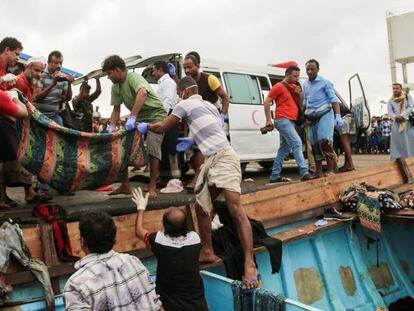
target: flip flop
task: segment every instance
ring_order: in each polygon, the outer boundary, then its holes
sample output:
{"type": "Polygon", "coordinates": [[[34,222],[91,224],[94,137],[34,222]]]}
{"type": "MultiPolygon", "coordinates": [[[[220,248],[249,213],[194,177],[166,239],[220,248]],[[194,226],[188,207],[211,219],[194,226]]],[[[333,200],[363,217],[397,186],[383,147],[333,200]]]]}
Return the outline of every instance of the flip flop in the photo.
{"type": "Polygon", "coordinates": [[[347,172],[355,170],[355,168],[348,168],[343,166],[339,168],[339,172],[347,172]]]}
{"type": "Polygon", "coordinates": [[[243,276],[242,278],[242,282],[241,289],[243,293],[249,293],[254,291],[255,289],[263,287],[262,286],[261,275],[259,274],[256,275],[258,276],[247,279],[243,276]]]}

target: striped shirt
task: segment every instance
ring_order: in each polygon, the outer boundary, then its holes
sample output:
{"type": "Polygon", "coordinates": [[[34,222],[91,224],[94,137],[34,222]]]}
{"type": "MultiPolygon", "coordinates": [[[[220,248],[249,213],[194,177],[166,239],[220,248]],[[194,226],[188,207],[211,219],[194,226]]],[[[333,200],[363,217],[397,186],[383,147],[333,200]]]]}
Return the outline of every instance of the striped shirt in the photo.
{"type": "Polygon", "coordinates": [[[130,255],[117,253],[112,250],[107,253],[101,254],[91,253],[75,263],[76,272],[70,277],[65,286],[64,291],[66,310],[155,310],[161,310],[161,302],[155,291],[155,286],[150,277],[145,267],[139,259],[130,255]]]}
{"type": "MultiPolygon", "coordinates": [[[[57,83],[50,92],[44,99],[40,101],[34,102],[34,105],[40,112],[49,117],[56,115],[60,112],[62,101],[62,95],[67,92],[68,88],[68,81],[62,81],[57,83]]],[[[41,88],[45,89],[53,83],[53,74],[48,72],[48,68],[46,68],[40,79],[41,88]]]]}
{"type": "Polygon", "coordinates": [[[204,101],[200,95],[194,95],[180,102],[176,105],[172,112],[173,115],[186,122],[194,136],[194,140],[203,155],[207,156],[215,154],[230,145],[222,128],[219,117],[219,113],[216,107],[208,101],[204,101]]]}

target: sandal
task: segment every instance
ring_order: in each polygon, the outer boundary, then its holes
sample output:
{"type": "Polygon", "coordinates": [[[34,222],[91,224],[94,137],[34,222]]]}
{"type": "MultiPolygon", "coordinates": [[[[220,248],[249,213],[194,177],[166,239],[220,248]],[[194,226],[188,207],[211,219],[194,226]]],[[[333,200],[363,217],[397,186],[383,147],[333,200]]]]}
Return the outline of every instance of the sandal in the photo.
{"type": "Polygon", "coordinates": [[[293,181],[292,179],[285,177],[279,177],[278,179],[272,180],[269,181],[269,184],[278,183],[288,183],[293,181]]]}
{"type": "Polygon", "coordinates": [[[53,198],[49,196],[37,194],[30,200],[26,200],[26,203],[29,204],[35,204],[46,203],[52,200],[53,198]]]}
{"type": "Polygon", "coordinates": [[[355,168],[350,168],[343,166],[339,168],[338,171],[341,172],[347,172],[355,170],[355,168]]]}
{"type": "Polygon", "coordinates": [[[249,293],[253,291],[258,288],[261,288],[263,285],[261,279],[261,275],[257,273],[257,277],[255,277],[247,279],[243,276],[242,279],[241,289],[243,293],[249,293]]]}

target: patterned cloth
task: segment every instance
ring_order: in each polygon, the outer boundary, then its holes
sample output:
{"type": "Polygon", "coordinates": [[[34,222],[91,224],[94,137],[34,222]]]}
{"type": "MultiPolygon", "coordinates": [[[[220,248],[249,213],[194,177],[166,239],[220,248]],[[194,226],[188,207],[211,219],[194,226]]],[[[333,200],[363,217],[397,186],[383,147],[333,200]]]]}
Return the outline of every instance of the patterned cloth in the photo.
{"type": "Polygon", "coordinates": [[[381,232],[381,212],[380,203],[378,199],[374,194],[372,198],[366,195],[361,195],[358,200],[357,207],[358,214],[361,225],[371,230],[375,231],[379,233],[381,232]]]}
{"type": "Polygon", "coordinates": [[[405,208],[414,208],[414,191],[410,191],[405,193],[400,196],[400,204],[405,208]]]}
{"type": "Polygon", "coordinates": [[[370,185],[363,183],[359,184],[353,184],[339,196],[340,201],[348,208],[358,213],[361,224],[369,229],[379,232],[381,232],[380,218],[383,213],[390,210],[397,210],[402,209],[398,195],[391,191],[386,189],[378,189],[370,185]]]}
{"type": "Polygon", "coordinates": [[[244,293],[241,287],[242,283],[239,281],[234,281],[231,285],[233,296],[234,311],[249,311],[253,310],[260,311],[265,311],[269,310],[276,311],[280,311],[285,310],[285,297],[280,294],[276,294],[262,288],[255,289],[250,293],[244,293]]]}
{"type": "Polygon", "coordinates": [[[147,158],[141,137],[137,131],[127,132],[123,129],[112,134],[86,133],[60,126],[44,115],[28,102],[27,106],[31,113],[31,118],[17,122],[19,144],[18,153],[18,159],[27,170],[38,178],[41,182],[49,184],[54,188],[63,192],[67,192],[85,189],[96,189],[122,179],[127,172],[127,165],[136,166],[145,165],[147,158]]]}
{"type": "Polygon", "coordinates": [[[382,121],[380,126],[381,128],[382,135],[383,137],[386,136],[390,136],[391,134],[391,122],[389,121],[382,121]]]}
{"type": "Polygon", "coordinates": [[[138,258],[130,255],[117,253],[112,250],[103,254],[92,253],[75,263],[76,272],[70,277],[65,286],[64,291],[64,296],[67,310],[161,310],[161,303],[155,291],[155,285],[151,279],[146,268],[138,258]]]}

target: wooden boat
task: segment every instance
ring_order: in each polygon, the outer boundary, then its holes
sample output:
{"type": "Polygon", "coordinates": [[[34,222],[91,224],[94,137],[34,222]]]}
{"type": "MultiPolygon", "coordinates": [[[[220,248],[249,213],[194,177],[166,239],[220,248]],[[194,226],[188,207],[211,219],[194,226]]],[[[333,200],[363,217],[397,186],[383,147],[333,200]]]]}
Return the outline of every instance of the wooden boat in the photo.
{"type": "MultiPolygon", "coordinates": [[[[265,288],[274,293],[283,294],[286,298],[286,310],[385,310],[390,303],[404,296],[414,297],[414,249],[411,244],[414,237],[414,210],[406,210],[389,213],[383,217],[383,231],[376,241],[367,237],[365,230],[356,222],[329,221],[327,226],[317,228],[313,225],[317,217],[321,216],[327,206],[340,206],[337,196],[353,183],[365,182],[379,188],[389,188],[398,193],[413,190],[414,157],[315,180],[259,189],[242,195],[242,203],[249,217],[262,221],[269,234],[280,239],[283,244],[282,268],[279,274],[271,274],[269,259],[264,248],[255,249],[258,266],[265,288]]],[[[48,266],[58,304],[62,307],[61,293],[68,276],[74,272],[73,264],[58,262],[49,223],[24,227],[24,235],[32,255],[44,261],[48,266]]],[[[121,203],[122,215],[113,216],[118,230],[115,251],[137,255],[146,264],[150,272],[155,272],[156,263],[151,254],[134,235],[135,208],[128,199],[121,203]]],[[[207,299],[211,310],[233,310],[231,280],[226,278],[223,264],[216,264],[202,267],[207,299]]],[[[13,301],[24,301],[41,297],[42,293],[30,272],[24,271],[16,265],[12,265],[7,274],[14,288],[13,301]]],[[[147,229],[160,230],[163,208],[149,206],[145,220],[147,229]]],[[[74,253],[79,256],[83,255],[80,247],[78,225],[77,221],[69,221],[67,226],[74,253]]],[[[41,310],[45,303],[40,301],[22,305],[22,310],[41,310]]],[[[190,211],[194,209],[193,200],[183,202],[174,202],[190,211]]],[[[66,218],[73,220],[76,213],[69,208],[66,218]]],[[[105,209],[116,214],[110,205],[105,209]]]]}

